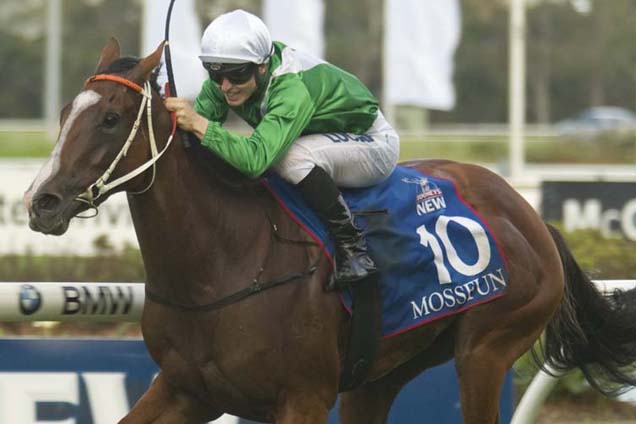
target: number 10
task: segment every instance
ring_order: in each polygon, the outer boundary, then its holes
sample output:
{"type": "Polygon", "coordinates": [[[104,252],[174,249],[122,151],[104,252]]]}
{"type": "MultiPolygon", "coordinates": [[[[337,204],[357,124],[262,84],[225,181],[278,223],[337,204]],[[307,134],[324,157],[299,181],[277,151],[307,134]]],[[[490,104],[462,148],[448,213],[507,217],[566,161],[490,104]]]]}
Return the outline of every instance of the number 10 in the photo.
{"type": "Polygon", "coordinates": [[[449,269],[445,266],[443,246],[445,250],[449,263],[453,269],[462,274],[468,276],[474,276],[479,274],[485,270],[490,263],[491,257],[491,251],[489,241],[486,232],[480,223],[469,218],[457,216],[440,216],[435,225],[435,231],[436,235],[432,234],[426,229],[425,225],[420,226],[417,231],[420,237],[420,242],[423,246],[431,249],[434,255],[434,262],[437,271],[440,284],[448,284],[452,282],[449,269]],[[453,222],[462,226],[469,231],[476,245],[478,254],[475,264],[466,264],[459,256],[453,244],[448,235],[448,223],[453,222]],[[441,246],[438,239],[442,242],[441,246]]]}

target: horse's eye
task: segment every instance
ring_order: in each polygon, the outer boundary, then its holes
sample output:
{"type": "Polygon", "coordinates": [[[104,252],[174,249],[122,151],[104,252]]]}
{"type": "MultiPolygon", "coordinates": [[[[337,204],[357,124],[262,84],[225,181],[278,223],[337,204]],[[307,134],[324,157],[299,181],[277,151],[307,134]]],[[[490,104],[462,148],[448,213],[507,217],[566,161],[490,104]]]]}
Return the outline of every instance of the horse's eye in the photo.
{"type": "Polygon", "coordinates": [[[116,113],[108,113],[104,118],[102,125],[106,128],[112,128],[119,122],[120,118],[116,113]]]}

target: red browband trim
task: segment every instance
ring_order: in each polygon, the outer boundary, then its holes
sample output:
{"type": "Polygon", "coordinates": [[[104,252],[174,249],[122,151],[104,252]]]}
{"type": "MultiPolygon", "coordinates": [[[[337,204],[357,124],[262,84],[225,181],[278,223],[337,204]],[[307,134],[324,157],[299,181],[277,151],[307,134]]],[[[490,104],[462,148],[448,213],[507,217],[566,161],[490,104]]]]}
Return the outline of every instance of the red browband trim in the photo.
{"type": "Polygon", "coordinates": [[[92,82],[99,81],[112,81],[126,86],[140,93],[143,91],[142,87],[135,83],[125,78],[114,75],[108,74],[98,74],[100,75],[95,75],[91,77],[85,82],[85,86],[92,82]]]}

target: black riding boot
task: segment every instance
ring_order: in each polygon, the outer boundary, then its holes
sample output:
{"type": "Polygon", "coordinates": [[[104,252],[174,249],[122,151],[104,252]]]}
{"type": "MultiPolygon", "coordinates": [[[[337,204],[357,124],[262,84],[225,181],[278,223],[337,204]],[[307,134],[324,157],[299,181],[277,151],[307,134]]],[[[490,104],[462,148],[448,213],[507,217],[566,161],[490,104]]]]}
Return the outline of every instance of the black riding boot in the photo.
{"type": "Polygon", "coordinates": [[[377,271],[374,262],[368,255],[366,242],[360,229],[355,226],[352,215],[341,194],[330,176],[321,168],[316,166],[297,186],[304,198],[314,210],[327,222],[329,230],[334,237],[337,245],[335,259],[336,268],[335,277],[337,285],[344,286],[367,277],[377,271]]]}

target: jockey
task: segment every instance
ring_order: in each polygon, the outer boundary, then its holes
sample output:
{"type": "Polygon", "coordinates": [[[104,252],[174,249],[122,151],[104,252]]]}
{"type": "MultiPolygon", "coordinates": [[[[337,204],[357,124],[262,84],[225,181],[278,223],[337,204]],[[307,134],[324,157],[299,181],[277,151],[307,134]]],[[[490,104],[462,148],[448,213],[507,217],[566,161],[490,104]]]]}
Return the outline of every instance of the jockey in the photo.
{"type": "Polygon", "coordinates": [[[259,18],[241,9],[220,16],[210,23],[203,35],[200,60],[209,74],[192,108],[183,98],[166,98],[166,107],[176,113],[179,127],[194,133],[204,146],[249,177],[256,178],[271,168],[287,181],[295,186],[310,206],[325,220],[336,242],[336,284],[342,286],[363,279],[377,270],[368,254],[366,243],[361,232],[354,224],[352,215],[337,187],[367,187],[378,183],[387,178],[396,166],[399,153],[399,137],[380,112],[377,100],[359,79],[335,66],[297,51],[279,42],[272,42],[268,29],[259,18]],[[230,108],[255,129],[249,137],[233,134],[222,127],[230,108]]]}

